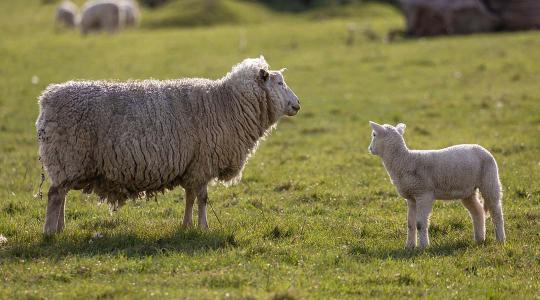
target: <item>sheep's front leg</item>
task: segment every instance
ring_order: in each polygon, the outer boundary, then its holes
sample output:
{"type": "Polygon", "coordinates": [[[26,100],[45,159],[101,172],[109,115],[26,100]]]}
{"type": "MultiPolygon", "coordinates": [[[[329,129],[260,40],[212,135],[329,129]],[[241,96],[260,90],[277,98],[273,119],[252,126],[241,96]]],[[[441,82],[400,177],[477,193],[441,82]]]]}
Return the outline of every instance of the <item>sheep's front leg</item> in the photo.
{"type": "Polygon", "coordinates": [[[208,229],[207,218],[206,207],[208,199],[207,190],[207,185],[205,184],[204,186],[200,188],[197,196],[198,204],[198,224],[201,229],[208,229]]]}
{"type": "Polygon", "coordinates": [[[434,200],[433,194],[425,194],[416,198],[416,226],[419,236],[419,244],[420,248],[426,248],[429,244],[428,227],[429,229],[429,217],[431,213],[434,200]]]}
{"type": "Polygon", "coordinates": [[[51,235],[57,233],[63,229],[63,221],[61,222],[62,228],[59,228],[59,219],[61,215],[63,216],[63,212],[60,211],[63,209],[63,202],[65,201],[65,197],[67,193],[67,190],[60,188],[56,186],[50,186],[48,193],[48,201],[45,221],[44,232],[45,235],[51,235]]]}
{"type": "Polygon", "coordinates": [[[65,225],[65,206],[66,198],[65,196],[62,200],[62,205],[61,205],[59,217],[58,222],[58,230],[61,231],[64,229],[65,225]]]}
{"type": "Polygon", "coordinates": [[[407,221],[408,234],[407,235],[406,248],[411,249],[415,248],[416,246],[417,239],[416,216],[416,203],[414,199],[407,199],[408,212],[407,221]]]}
{"type": "Polygon", "coordinates": [[[183,226],[186,227],[191,227],[193,224],[192,218],[193,210],[193,206],[196,196],[195,190],[194,190],[190,188],[186,188],[185,190],[186,194],[186,205],[184,217],[183,222],[183,226]]]}

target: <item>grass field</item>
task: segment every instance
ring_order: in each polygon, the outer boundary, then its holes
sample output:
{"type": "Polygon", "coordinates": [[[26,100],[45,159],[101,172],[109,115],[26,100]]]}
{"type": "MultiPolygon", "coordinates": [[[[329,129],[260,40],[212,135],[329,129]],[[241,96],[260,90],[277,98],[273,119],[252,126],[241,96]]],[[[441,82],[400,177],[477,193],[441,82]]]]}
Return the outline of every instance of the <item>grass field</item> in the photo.
{"type": "MultiPolygon", "coordinates": [[[[0,232],[8,241],[0,246],[0,299],[78,298],[275,299],[420,298],[539,299],[540,278],[540,32],[504,33],[385,42],[383,38],[389,30],[402,27],[403,21],[392,9],[374,4],[332,12],[333,18],[317,18],[321,11],[290,15],[257,8],[268,19],[208,27],[156,27],[143,22],[143,27],[114,36],[100,35],[83,38],[73,31],[54,32],[52,24],[54,5],[41,5],[39,0],[0,1],[0,232]],[[161,79],[193,76],[217,78],[225,74],[234,63],[263,53],[273,68],[287,67],[287,81],[303,103],[298,116],[284,119],[247,165],[242,183],[228,188],[218,185],[210,187],[210,203],[220,220],[209,210],[210,232],[182,229],[183,191],[179,188],[151,200],[131,202],[112,216],[105,205],[98,205],[96,197],[71,191],[67,198],[66,231],[51,239],[42,238],[46,199],[34,198],[41,177],[34,123],[38,113],[37,96],[50,83],[79,79],[161,79]],[[478,246],[472,241],[472,225],[466,210],[459,202],[435,202],[430,231],[432,246],[424,251],[405,251],[406,205],[393,188],[379,158],[367,153],[371,132],[367,120],[383,123],[407,123],[406,141],[412,149],[433,149],[461,143],[479,143],[491,151],[498,161],[504,190],[504,207],[508,242],[504,245],[494,242],[493,226],[488,219],[488,242],[478,246]],[[355,44],[346,46],[347,28],[354,24],[357,29],[355,44]]],[[[167,12],[143,12],[143,16],[155,21],[167,12]]]]}

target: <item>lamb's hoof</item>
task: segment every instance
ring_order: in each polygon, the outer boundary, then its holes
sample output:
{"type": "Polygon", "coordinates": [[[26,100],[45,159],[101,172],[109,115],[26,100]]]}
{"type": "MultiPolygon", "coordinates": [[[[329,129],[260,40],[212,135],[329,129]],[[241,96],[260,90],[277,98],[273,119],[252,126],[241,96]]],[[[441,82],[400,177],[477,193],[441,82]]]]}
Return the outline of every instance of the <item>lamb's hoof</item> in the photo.
{"type": "Polygon", "coordinates": [[[424,250],[428,248],[429,246],[429,244],[423,244],[418,245],[417,249],[420,250],[424,250]]]}
{"type": "Polygon", "coordinates": [[[209,230],[209,226],[206,224],[199,224],[199,229],[204,230],[202,231],[207,231],[209,230]]]}
{"type": "Polygon", "coordinates": [[[416,245],[412,244],[408,244],[405,246],[406,250],[414,250],[416,247],[416,245]]]}

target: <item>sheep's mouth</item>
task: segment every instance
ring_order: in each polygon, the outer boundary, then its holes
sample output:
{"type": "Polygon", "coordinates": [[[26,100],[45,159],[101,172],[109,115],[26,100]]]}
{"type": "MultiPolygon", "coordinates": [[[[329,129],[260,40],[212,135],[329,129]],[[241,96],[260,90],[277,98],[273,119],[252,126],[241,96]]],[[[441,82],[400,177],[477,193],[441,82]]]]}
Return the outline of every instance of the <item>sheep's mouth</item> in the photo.
{"type": "Polygon", "coordinates": [[[294,116],[298,114],[298,111],[290,111],[285,115],[290,116],[294,116]]]}
{"type": "Polygon", "coordinates": [[[290,106],[288,112],[287,111],[286,115],[291,116],[295,116],[298,112],[300,110],[300,106],[290,106]]]}

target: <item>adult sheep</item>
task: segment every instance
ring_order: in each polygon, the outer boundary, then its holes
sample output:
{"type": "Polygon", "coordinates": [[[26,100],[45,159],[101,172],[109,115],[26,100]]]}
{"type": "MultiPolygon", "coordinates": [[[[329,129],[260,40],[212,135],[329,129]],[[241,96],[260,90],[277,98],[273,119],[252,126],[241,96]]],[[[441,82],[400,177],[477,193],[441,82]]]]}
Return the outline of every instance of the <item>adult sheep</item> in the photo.
{"type": "Polygon", "coordinates": [[[125,27],[138,25],[140,17],[140,12],[137,3],[133,0],[93,0],[86,2],[82,9],[81,26],[81,33],[86,34],[93,31],[106,31],[110,33],[116,32],[125,27]]]}
{"type": "Polygon", "coordinates": [[[78,17],[78,8],[73,2],[65,0],[57,8],[55,18],[55,22],[57,26],[62,25],[69,28],[73,28],[77,26],[79,22],[78,17]]]}
{"type": "Polygon", "coordinates": [[[85,3],[81,10],[81,15],[80,28],[83,35],[93,32],[106,31],[110,33],[114,33],[121,29],[125,22],[125,11],[120,4],[120,2],[112,0],[93,0],[85,3]]]}
{"type": "Polygon", "coordinates": [[[239,182],[244,167],[249,157],[256,149],[260,140],[273,128],[280,117],[296,115],[300,107],[298,98],[285,83],[281,71],[271,71],[263,56],[256,59],[247,59],[232,68],[230,72],[219,80],[199,79],[184,79],[160,81],[154,80],[120,82],[98,81],[73,81],[48,86],[39,99],[40,113],[36,124],[39,143],[39,155],[49,176],[50,184],[46,217],[44,229],[45,234],[53,234],[64,229],[65,196],[70,189],[81,189],[87,193],[93,192],[115,206],[121,205],[125,200],[164,191],[181,185],[186,191],[186,208],[183,222],[184,226],[191,226],[193,202],[198,199],[198,223],[201,228],[208,228],[206,216],[207,184],[214,178],[226,183],[239,182]]]}
{"type": "Polygon", "coordinates": [[[124,15],[124,22],[125,26],[136,26],[139,24],[140,20],[140,12],[139,8],[137,4],[134,0],[121,0],[120,3],[120,7],[122,11],[123,9],[124,15]]]}

